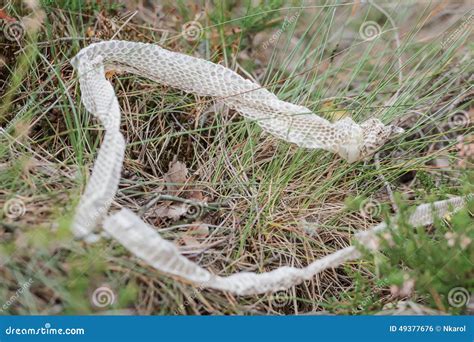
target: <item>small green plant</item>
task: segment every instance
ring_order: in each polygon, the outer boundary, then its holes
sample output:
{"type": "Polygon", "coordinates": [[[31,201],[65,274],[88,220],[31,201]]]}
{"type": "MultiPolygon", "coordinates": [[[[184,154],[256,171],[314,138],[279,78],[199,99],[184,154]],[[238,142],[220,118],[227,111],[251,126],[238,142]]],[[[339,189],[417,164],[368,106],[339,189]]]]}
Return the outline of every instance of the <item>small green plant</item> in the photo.
{"type": "MultiPolygon", "coordinates": [[[[414,227],[407,222],[412,210],[400,204],[400,211],[396,226],[391,222],[387,229],[380,233],[380,251],[373,254],[366,253],[365,258],[374,260],[375,272],[384,285],[390,289],[391,299],[411,299],[441,311],[458,314],[462,313],[469,300],[470,295],[474,290],[474,270],[473,266],[474,254],[474,221],[471,214],[474,208],[474,202],[471,196],[467,207],[453,214],[438,219],[430,230],[423,227],[414,227]]],[[[356,277],[357,282],[367,282],[362,279],[356,277]]],[[[373,303],[372,299],[368,301],[362,299],[362,302],[373,303]]]]}

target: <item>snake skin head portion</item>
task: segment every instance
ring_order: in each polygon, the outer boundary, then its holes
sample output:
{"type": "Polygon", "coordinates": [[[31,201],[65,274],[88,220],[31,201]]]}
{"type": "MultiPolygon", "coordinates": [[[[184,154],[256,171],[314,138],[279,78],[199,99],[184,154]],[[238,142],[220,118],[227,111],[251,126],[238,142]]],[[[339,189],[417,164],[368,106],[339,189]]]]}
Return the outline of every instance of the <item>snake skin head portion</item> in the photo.
{"type": "Polygon", "coordinates": [[[360,125],[363,133],[363,143],[361,147],[360,153],[360,159],[365,159],[373,154],[391,138],[395,135],[403,133],[405,131],[401,128],[393,125],[384,125],[380,120],[376,119],[369,119],[360,125]]]}
{"type": "Polygon", "coordinates": [[[344,159],[351,163],[361,160],[367,159],[389,140],[393,135],[402,133],[404,129],[391,125],[384,125],[379,119],[370,119],[359,125],[349,118],[345,118],[335,123],[337,130],[344,133],[341,139],[342,141],[337,151],[336,152],[344,159]]]}

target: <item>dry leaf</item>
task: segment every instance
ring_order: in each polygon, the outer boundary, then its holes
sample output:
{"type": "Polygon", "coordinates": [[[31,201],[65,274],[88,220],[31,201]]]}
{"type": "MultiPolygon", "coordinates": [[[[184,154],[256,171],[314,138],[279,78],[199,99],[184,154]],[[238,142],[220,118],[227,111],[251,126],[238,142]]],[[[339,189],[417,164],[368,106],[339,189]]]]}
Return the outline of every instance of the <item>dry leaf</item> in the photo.
{"type": "Polygon", "coordinates": [[[193,225],[192,225],[188,231],[182,236],[181,237],[182,242],[187,246],[200,247],[202,246],[202,244],[199,240],[199,239],[206,238],[209,234],[209,228],[207,224],[203,223],[198,223],[193,225]]]}
{"type": "Polygon", "coordinates": [[[342,109],[331,100],[329,101],[325,101],[321,106],[321,111],[326,113],[327,117],[333,122],[343,119],[343,118],[350,117],[350,113],[344,109],[342,109]]]}
{"type": "Polygon", "coordinates": [[[207,224],[203,223],[197,223],[193,225],[192,225],[189,231],[189,233],[195,236],[203,238],[208,236],[209,234],[209,227],[207,224]]]}
{"type": "Polygon", "coordinates": [[[197,238],[191,235],[183,235],[181,238],[182,241],[185,246],[192,247],[200,247],[201,245],[201,244],[197,239],[197,238]]]}
{"type": "Polygon", "coordinates": [[[10,22],[16,22],[17,20],[15,18],[11,17],[7,14],[6,13],[6,12],[0,9],[0,20],[4,20],[10,22]]]}
{"type": "Polygon", "coordinates": [[[165,205],[161,206],[156,209],[155,208],[154,215],[158,218],[169,218],[174,220],[178,219],[184,215],[185,215],[188,209],[188,205],[181,203],[182,204],[170,205],[165,205]]]}
{"type": "Polygon", "coordinates": [[[116,74],[116,71],[114,70],[109,70],[105,72],[105,78],[110,81],[116,74]]]}
{"type": "Polygon", "coordinates": [[[177,161],[173,161],[170,165],[168,173],[164,177],[164,179],[167,184],[167,189],[170,194],[175,194],[181,190],[184,186],[188,179],[188,169],[184,163],[177,161]]]}
{"type": "Polygon", "coordinates": [[[92,27],[88,27],[86,31],[87,38],[88,37],[90,38],[95,36],[95,32],[93,28],[92,27]]]}

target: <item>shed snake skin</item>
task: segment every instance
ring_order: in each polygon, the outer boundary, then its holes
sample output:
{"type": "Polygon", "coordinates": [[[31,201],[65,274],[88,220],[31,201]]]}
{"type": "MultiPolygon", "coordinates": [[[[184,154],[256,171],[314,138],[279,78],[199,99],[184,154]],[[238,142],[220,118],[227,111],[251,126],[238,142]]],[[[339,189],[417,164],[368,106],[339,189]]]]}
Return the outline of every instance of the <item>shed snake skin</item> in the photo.
{"type": "MultiPolygon", "coordinates": [[[[72,63],[78,73],[83,104],[87,110],[100,120],[105,129],[105,134],[87,186],[76,209],[72,227],[75,236],[92,243],[102,237],[95,229],[101,225],[105,232],[126,247],[130,252],[158,270],[202,287],[226,291],[239,295],[250,295],[283,290],[310,279],[319,272],[359,257],[360,253],[355,246],[350,246],[313,262],[303,268],[283,266],[272,271],[263,273],[240,272],[229,276],[217,276],[181,255],[174,244],[161,238],[158,232],[144,222],[133,212],[125,208],[109,216],[109,208],[118,188],[126,144],[120,130],[121,115],[118,101],[111,83],[104,77],[107,70],[115,70],[132,73],[175,88],[202,96],[212,97],[249,119],[254,121],[264,130],[281,139],[308,149],[322,149],[335,153],[351,163],[369,157],[389,140],[391,136],[403,131],[397,127],[384,124],[377,119],[370,119],[359,125],[349,118],[332,123],[318,116],[305,107],[279,100],[276,95],[225,67],[197,58],[167,50],[156,45],[123,41],[106,41],[90,45],[82,50],[73,58],[72,63]]],[[[460,209],[465,203],[465,198],[458,197],[419,206],[409,218],[413,225],[430,225],[436,216],[443,216],[451,210],[460,209]]],[[[387,228],[384,222],[367,231],[356,234],[355,238],[368,247],[374,246],[378,231],[387,228]]]]}

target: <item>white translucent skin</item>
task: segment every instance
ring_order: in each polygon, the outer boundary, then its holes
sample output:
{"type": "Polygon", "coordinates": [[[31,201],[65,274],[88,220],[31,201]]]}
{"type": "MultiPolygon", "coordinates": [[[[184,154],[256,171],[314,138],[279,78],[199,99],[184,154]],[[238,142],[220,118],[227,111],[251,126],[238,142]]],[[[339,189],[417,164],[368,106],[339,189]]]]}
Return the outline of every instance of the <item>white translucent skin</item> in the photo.
{"type": "MultiPolygon", "coordinates": [[[[150,227],[131,211],[125,209],[109,217],[108,210],[118,188],[125,148],[124,138],[119,129],[121,116],[118,101],[111,83],[105,77],[105,70],[115,70],[129,72],[148,78],[160,83],[202,96],[210,96],[255,122],[266,131],[282,139],[306,148],[320,148],[336,153],[351,163],[369,156],[387,141],[393,133],[401,132],[397,127],[383,125],[378,119],[371,119],[359,125],[348,118],[332,123],[318,116],[305,107],[279,100],[274,94],[225,67],[201,59],[169,51],[153,44],[117,41],[108,41],[91,45],[81,50],[71,62],[78,72],[83,104],[87,110],[99,119],[106,130],[105,136],[85,191],[77,208],[72,227],[75,236],[92,243],[101,237],[93,231],[105,219],[103,226],[106,232],[117,240],[133,253],[160,271],[191,281],[203,287],[208,287],[244,295],[281,290],[313,277],[317,273],[330,267],[335,267],[346,260],[357,258],[359,254],[355,247],[349,247],[314,262],[302,269],[284,266],[273,271],[259,274],[245,272],[223,277],[216,276],[180,255],[178,249],[172,244],[162,239],[156,231],[150,227]]],[[[430,224],[433,219],[433,214],[428,207],[419,208],[411,219],[418,224],[430,224]]],[[[445,201],[436,204],[441,215],[448,211],[445,201]]],[[[459,198],[451,201],[457,209],[462,206],[463,200],[459,198]]]]}

